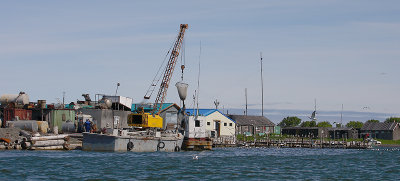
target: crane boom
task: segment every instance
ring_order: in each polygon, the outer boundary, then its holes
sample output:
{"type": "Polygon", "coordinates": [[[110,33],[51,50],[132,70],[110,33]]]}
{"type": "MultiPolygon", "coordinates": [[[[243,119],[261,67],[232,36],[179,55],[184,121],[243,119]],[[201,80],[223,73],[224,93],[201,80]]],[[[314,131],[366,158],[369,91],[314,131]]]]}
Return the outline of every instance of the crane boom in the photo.
{"type": "MultiPolygon", "coordinates": [[[[144,112],[144,108],[140,106],[137,110],[137,113],[133,113],[128,115],[128,125],[130,126],[146,128],[163,128],[163,119],[160,115],[160,110],[164,102],[172,75],[177,61],[183,40],[185,31],[188,27],[188,24],[180,24],[180,31],[175,42],[168,62],[165,69],[157,96],[154,104],[150,113],[144,112]]],[[[150,87],[143,99],[150,99],[150,94],[151,96],[154,86],[155,88],[154,80],[150,87]]],[[[182,72],[184,67],[182,66],[182,72]]]]}
{"type": "Polygon", "coordinates": [[[168,62],[165,69],[158,93],[153,106],[152,113],[153,114],[159,114],[159,112],[164,102],[166,96],[170,81],[172,77],[179,54],[186,29],[188,28],[188,24],[181,24],[180,27],[180,31],[175,42],[168,62]]]}

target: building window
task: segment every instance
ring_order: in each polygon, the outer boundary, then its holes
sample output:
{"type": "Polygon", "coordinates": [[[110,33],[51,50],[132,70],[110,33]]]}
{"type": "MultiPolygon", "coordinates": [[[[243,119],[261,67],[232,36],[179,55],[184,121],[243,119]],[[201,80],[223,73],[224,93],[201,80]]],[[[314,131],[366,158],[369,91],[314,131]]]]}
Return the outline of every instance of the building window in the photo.
{"type": "Polygon", "coordinates": [[[229,126],[232,126],[232,123],[229,123],[229,126]]]}
{"type": "Polygon", "coordinates": [[[210,122],[207,122],[207,125],[210,125],[210,122]]]}
{"type": "Polygon", "coordinates": [[[195,120],[195,127],[200,127],[200,121],[199,120],[195,120]]]}
{"type": "Polygon", "coordinates": [[[227,123],[224,123],[224,126],[227,126],[227,123]]]}

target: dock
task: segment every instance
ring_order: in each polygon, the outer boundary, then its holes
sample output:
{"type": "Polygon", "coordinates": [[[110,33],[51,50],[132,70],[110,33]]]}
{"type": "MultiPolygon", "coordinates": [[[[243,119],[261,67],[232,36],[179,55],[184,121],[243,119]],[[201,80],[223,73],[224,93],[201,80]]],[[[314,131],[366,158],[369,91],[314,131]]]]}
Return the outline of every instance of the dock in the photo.
{"type": "MultiPolygon", "coordinates": [[[[258,140],[251,142],[238,141],[236,146],[242,147],[240,146],[251,147],[273,147],[296,148],[321,148],[342,149],[368,149],[374,146],[371,142],[359,141],[350,141],[342,140],[344,141],[332,140],[313,139],[305,138],[287,138],[285,139],[268,139],[258,140]]],[[[231,147],[231,145],[214,145],[217,147],[231,147]]]]}

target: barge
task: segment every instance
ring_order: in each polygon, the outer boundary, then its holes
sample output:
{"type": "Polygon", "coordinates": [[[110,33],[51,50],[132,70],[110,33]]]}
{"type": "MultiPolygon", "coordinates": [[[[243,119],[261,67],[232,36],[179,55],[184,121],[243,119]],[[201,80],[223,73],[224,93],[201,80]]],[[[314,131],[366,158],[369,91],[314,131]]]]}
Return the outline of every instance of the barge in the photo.
{"type": "Polygon", "coordinates": [[[124,152],[128,151],[135,152],[154,152],[158,151],[163,152],[176,152],[181,150],[184,137],[181,133],[163,132],[155,132],[154,135],[141,132],[128,132],[125,130],[115,130],[110,134],[88,133],[83,133],[83,138],[82,149],[85,151],[111,151],[124,152]]]}

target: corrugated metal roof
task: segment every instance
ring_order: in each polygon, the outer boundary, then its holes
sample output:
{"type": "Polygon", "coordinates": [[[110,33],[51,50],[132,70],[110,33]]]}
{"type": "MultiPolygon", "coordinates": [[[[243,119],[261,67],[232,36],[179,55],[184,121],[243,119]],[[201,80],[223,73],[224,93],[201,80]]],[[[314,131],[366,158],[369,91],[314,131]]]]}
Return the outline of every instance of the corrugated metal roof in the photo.
{"type": "Polygon", "coordinates": [[[238,125],[247,125],[264,126],[275,126],[275,124],[267,118],[263,116],[255,116],[237,115],[229,115],[229,117],[236,121],[238,125]]]}
{"type": "Polygon", "coordinates": [[[327,127],[328,130],[337,131],[347,131],[352,130],[355,128],[347,127],[327,127]]]}
{"type": "Polygon", "coordinates": [[[398,123],[394,122],[384,122],[380,123],[382,122],[377,123],[371,122],[366,122],[361,129],[362,130],[392,130],[395,128],[398,123]]]}
{"type": "MultiPolygon", "coordinates": [[[[218,112],[227,118],[235,123],[236,123],[236,121],[232,119],[220,111],[216,109],[199,109],[199,116],[207,116],[215,112],[218,112]]],[[[190,115],[194,115],[195,112],[196,114],[197,109],[186,109],[186,112],[190,115]]]]}
{"type": "MultiPolygon", "coordinates": [[[[199,116],[207,116],[212,113],[218,110],[214,109],[199,109],[199,116]]],[[[186,109],[186,112],[190,114],[188,115],[194,115],[196,113],[197,109],[186,109]]]]}

